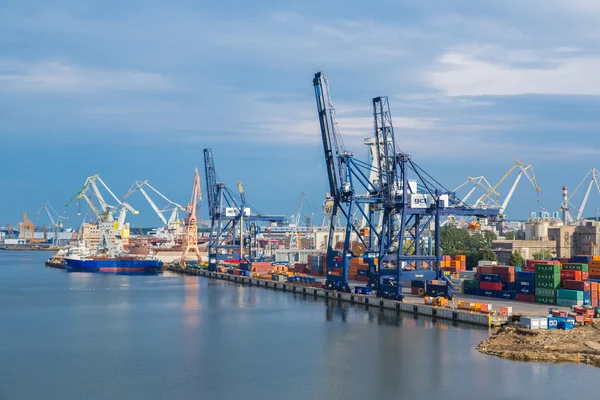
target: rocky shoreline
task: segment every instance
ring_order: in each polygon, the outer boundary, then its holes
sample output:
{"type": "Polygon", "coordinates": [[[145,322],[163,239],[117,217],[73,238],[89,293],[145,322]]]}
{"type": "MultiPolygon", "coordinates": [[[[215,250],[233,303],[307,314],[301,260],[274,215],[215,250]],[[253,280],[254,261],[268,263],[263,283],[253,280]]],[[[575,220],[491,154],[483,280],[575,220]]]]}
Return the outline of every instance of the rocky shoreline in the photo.
{"type": "Polygon", "coordinates": [[[481,353],[518,361],[583,363],[600,368],[600,325],[591,325],[575,327],[572,331],[558,330],[532,330],[513,327],[501,327],[498,332],[479,344],[476,349],[481,353]]]}

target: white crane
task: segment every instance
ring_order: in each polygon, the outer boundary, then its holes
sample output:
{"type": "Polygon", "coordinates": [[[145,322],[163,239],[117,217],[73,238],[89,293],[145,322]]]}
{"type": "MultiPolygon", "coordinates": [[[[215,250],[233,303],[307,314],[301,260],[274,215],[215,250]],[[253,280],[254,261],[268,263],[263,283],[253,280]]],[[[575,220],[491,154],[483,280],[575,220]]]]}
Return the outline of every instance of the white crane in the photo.
{"type": "Polygon", "coordinates": [[[58,242],[58,235],[60,231],[63,227],[61,220],[69,217],[62,216],[47,202],[41,206],[36,215],[39,215],[42,210],[45,210],[51,222],[53,229],[54,234],[53,241],[53,245],[56,246],[58,242]]]}
{"type": "MultiPolygon", "coordinates": [[[[581,220],[591,192],[592,187],[595,185],[598,191],[600,192],[600,172],[594,167],[592,167],[585,176],[576,188],[566,200],[563,200],[563,204],[561,207],[566,211],[566,219],[565,223],[577,222],[581,220]],[[585,184],[589,178],[589,182],[583,198],[579,206],[573,205],[573,198],[581,187],[585,184]],[[568,205],[572,205],[577,211],[576,217],[573,219],[568,210],[568,205]]],[[[567,188],[563,187],[563,199],[567,196],[567,188]]]]}
{"type": "Polygon", "coordinates": [[[126,212],[130,211],[134,214],[140,213],[127,203],[121,202],[99,176],[99,174],[96,174],[87,178],[79,192],[66,204],[67,208],[75,199],[84,199],[97,218],[99,222],[111,222],[115,221],[115,210],[120,213],[116,219],[118,222],[118,229],[120,230],[124,228],[124,221],[126,216],[126,212]],[[113,198],[117,202],[117,206],[112,206],[107,203],[104,198],[96,183],[98,181],[113,198]],[[88,194],[90,187],[92,190],[91,192],[100,205],[100,210],[95,206],[88,194]]]}
{"type": "Polygon", "coordinates": [[[139,190],[151,206],[159,218],[165,226],[167,230],[167,246],[174,246],[177,227],[180,223],[178,215],[178,211],[186,211],[186,208],[179,204],[172,201],[151,185],[147,181],[135,181],[127,193],[124,197],[124,201],[126,199],[134,193],[139,190]],[[168,205],[160,209],[152,199],[144,188],[144,186],[148,187],[166,201],[168,202],[168,205]],[[164,214],[170,212],[169,218],[167,219],[164,214]]]}
{"type": "MultiPolygon", "coordinates": [[[[297,209],[296,210],[296,214],[291,216],[290,221],[290,225],[293,229],[290,239],[289,249],[299,249],[299,229],[302,207],[305,199],[308,205],[308,200],[304,192],[302,190],[300,197],[297,209]]],[[[307,206],[310,208],[310,205],[307,206]]]]}

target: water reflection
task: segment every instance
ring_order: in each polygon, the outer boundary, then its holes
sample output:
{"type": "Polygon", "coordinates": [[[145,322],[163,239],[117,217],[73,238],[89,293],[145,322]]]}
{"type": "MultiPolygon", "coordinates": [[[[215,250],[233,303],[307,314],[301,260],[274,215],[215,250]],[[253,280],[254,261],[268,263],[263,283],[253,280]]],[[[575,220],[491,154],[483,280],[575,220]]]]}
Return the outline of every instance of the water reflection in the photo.
{"type": "Polygon", "coordinates": [[[194,328],[200,323],[200,315],[201,305],[199,301],[200,291],[200,283],[198,277],[185,275],[183,278],[184,294],[184,300],[182,306],[184,314],[184,324],[189,328],[194,328]]]}

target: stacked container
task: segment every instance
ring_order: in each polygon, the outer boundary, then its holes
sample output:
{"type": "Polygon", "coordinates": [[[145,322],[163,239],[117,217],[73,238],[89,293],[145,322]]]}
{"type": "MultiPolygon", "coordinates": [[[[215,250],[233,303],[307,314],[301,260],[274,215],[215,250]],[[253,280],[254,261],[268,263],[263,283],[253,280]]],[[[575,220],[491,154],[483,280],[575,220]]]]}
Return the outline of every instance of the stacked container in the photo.
{"type": "Polygon", "coordinates": [[[557,291],[557,297],[556,304],[562,306],[574,306],[587,304],[591,304],[591,283],[587,281],[588,276],[588,265],[584,263],[578,263],[572,262],[570,263],[564,263],[561,272],[561,290],[557,291]]]}
{"type": "Polygon", "coordinates": [[[369,264],[362,258],[351,258],[349,266],[349,280],[356,280],[366,282],[368,281],[368,276],[369,264]]]}
{"type": "Polygon", "coordinates": [[[311,275],[318,276],[323,276],[326,271],[326,254],[319,255],[308,255],[308,267],[311,275]]]}
{"type": "Polygon", "coordinates": [[[443,256],[440,266],[441,270],[449,273],[454,275],[458,275],[462,271],[466,271],[466,255],[455,255],[454,259],[449,256],[443,256]]]}
{"type": "Polygon", "coordinates": [[[600,260],[591,260],[588,262],[589,270],[589,278],[592,279],[596,279],[600,280],[600,260]]]}
{"type": "Polygon", "coordinates": [[[474,295],[478,296],[480,291],[479,287],[480,283],[478,280],[474,279],[464,279],[463,281],[463,285],[462,290],[464,294],[470,295],[474,295]]]}
{"type": "Polygon", "coordinates": [[[535,273],[528,271],[516,272],[516,281],[515,285],[516,293],[516,300],[528,302],[535,302],[535,273]]]}
{"type": "Polygon", "coordinates": [[[535,276],[535,302],[542,304],[556,304],[556,294],[555,292],[560,286],[560,265],[556,264],[535,264],[534,268],[535,276]]]}

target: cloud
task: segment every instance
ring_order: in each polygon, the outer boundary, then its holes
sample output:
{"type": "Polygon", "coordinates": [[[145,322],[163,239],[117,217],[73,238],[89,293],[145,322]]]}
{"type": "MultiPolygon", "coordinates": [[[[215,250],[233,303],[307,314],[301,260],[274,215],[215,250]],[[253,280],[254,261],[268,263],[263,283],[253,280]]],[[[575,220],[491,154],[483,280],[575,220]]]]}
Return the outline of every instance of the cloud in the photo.
{"type": "Polygon", "coordinates": [[[163,91],[173,89],[172,83],[162,75],[149,72],[113,69],[86,68],[71,64],[58,61],[27,62],[16,60],[5,60],[0,60],[0,88],[6,91],[17,92],[68,93],[116,91],[163,91]]]}
{"type": "Polygon", "coordinates": [[[533,51],[505,52],[500,51],[498,56],[502,61],[487,59],[481,53],[487,54],[489,51],[480,52],[476,50],[471,52],[449,52],[440,57],[438,70],[429,73],[428,77],[430,84],[451,96],[515,95],[528,94],[600,95],[600,76],[596,73],[600,67],[600,56],[580,56],[576,57],[543,59],[537,56],[533,51]]]}

